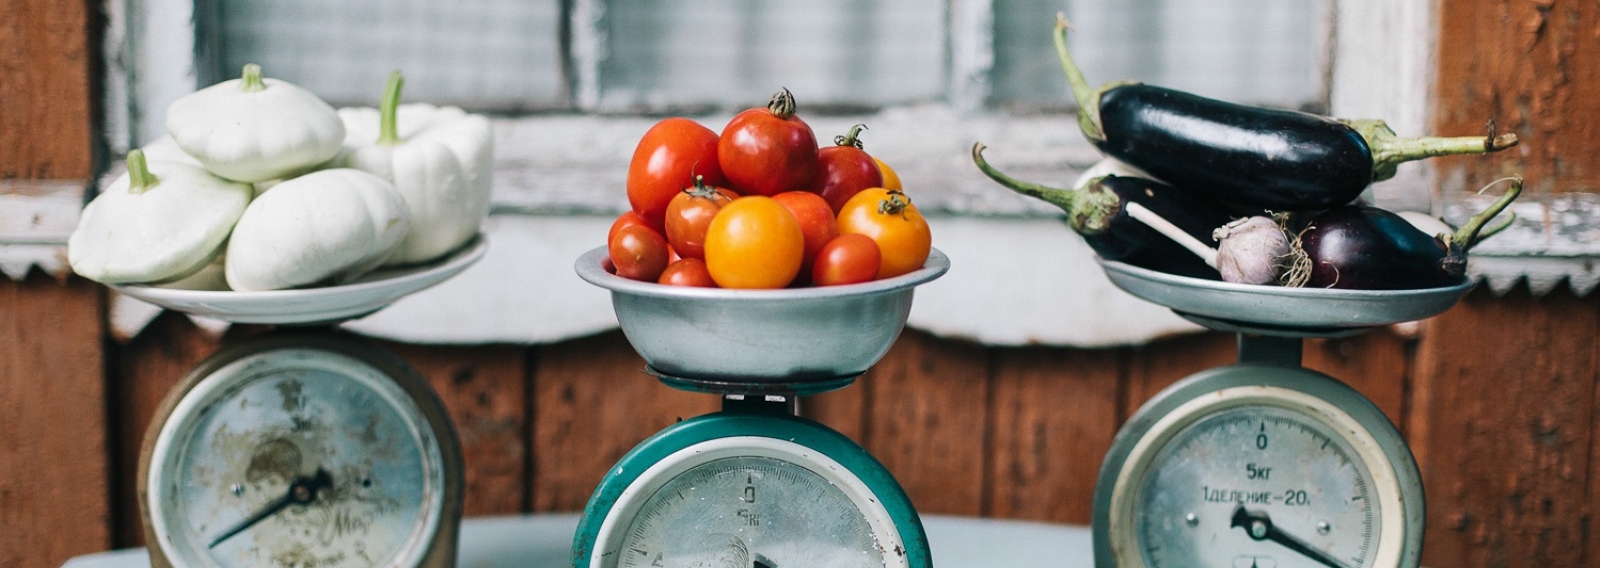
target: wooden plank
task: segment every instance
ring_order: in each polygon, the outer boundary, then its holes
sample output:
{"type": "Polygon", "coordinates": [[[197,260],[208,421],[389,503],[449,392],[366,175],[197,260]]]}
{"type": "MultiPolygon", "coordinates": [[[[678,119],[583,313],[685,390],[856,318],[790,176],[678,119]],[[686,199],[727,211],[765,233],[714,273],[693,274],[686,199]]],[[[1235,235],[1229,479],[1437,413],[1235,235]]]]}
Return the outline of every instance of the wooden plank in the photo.
{"type": "Polygon", "coordinates": [[[904,332],[885,358],[859,381],[867,388],[868,422],[864,431],[865,447],[886,466],[906,490],[917,510],[923,513],[970,515],[982,514],[985,483],[985,453],[988,386],[987,351],[975,344],[937,339],[925,333],[909,330],[904,332]]]}
{"type": "Polygon", "coordinates": [[[1349,385],[1371,400],[1398,426],[1404,424],[1404,405],[1408,365],[1407,340],[1384,328],[1347,338],[1322,340],[1312,339],[1304,342],[1302,358],[1304,366],[1327,374],[1349,385]]]}
{"type": "Polygon", "coordinates": [[[533,449],[529,491],[532,511],[581,511],[603,476],[624,454],[647,437],[682,419],[719,410],[719,396],[674,390],[642,372],[645,365],[618,330],[607,333],[537,348],[533,362],[531,431],[529,435],[533,449]]]}
{"type": "Polygon", "coordinates": [[[845,435],[859,444],[863,443],[867,418],[867,388],[859,378],[856,383],[838,390],[805,397],[801,400],[800,409],[802,416],[821,423],[845,435]]]}
{"type": "Polygon", "coordinates": [[[1597,376],[1596,336],[1600,336],[1600,295],[1578,300],[1564,289],[1543,298],[1533,298],[1524,287],[1498,300],[1480,288],[1457,307],[1425,324],[1417,355],[1410,429],[1413,451],[1418,455],[1428,496],[1425,564],[1466,568],[1512,566],[1582,566],[1589,524],[1588,496],[1595,492],[1590,462],[1597,376]]]}
{"type": "Polygon", "coordinates": [[[65,179],[93,177],[93,107],[92,69],[97,56],[90,43],[91,16],[88,2],[56,2],[48,0],[6,0],[0,3],[0,70],[4,70],[0,86],[0,98],[6,111],[0,114],[0,179],[65,179]]]}
{"type": "Polygon", "coordinates": [[[384,342],[384,347],[395,352],[425,376],[444,402],[457,431],[465,458],[466,480],[464,515],[469,516],[522,513],[527,504],[527,380],[525,371],[526,349],[512,346],[417,346],[384,342]]]}
{"type": "Polygon", "coordinates": [[[1600,172],[1600,167],[1582,149],[1600,148],[1600,97],[1592,96],[1600,86],[1600,42],[1595,41],[1594,30],[1600,27],[1600,4],[1589,0],[1440,0],[1438,53],[1449,55],[1438,59],[1437,92],[1433,107],[1435,128],[1443,135],[1468,135],[1482,132],[1486,119],[1497,119],[1500,129],[1520,135],[1520,148],[1490,158],[1458,157],[1438,161],[1443,180],[1464,179],[1464,189],[1475,190],[1486,182],[1513,172],[1524,176],[1532,194],[1586,190],[1600,172]]]}
{"type": "Polygon", "coordinates": [[[110,546],[108,462],[104,361],[100,312],[105,301],[99,285],[75,277],[59,282],[36,273],[19,283],[0,276],[0,433],[0,521],[0,567],[56,566],[75,555],[103,550],[110,546]]]}
{"type": "Polygon", "coordinates": [[[993,487],[986,499],[986,514],[998,517],[1081,524],[1089,524],[1097,472],[1118,429],[1118,388],[1122,373],[1122,358],[1116,350],[1083,350],[1036,348],[993,349],[995,367],[993,376],[987,485],[993,487]]]}
{"type": "Polygon", "coordinates": [[[1130,359],[1127,366],[1126,391],[1122,412],[1117,422],[1121,424],[1147,401],[1168,386],[1194,373],[1210,368],[1234,364],[1237,359],[1237,343],[1235,334],[1218,332],[1205,332],[1168,339],[1129,349],[1127,355],[1130,359]]]}

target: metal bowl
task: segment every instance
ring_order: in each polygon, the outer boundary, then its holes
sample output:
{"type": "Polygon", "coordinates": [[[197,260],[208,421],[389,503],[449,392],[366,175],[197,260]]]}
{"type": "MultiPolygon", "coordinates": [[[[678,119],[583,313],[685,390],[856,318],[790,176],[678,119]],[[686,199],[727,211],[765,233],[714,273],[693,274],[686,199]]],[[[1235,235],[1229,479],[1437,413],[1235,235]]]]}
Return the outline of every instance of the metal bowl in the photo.
{"type": "Polygon", "coordinates": [[[1137,297],[1165,306],[1194,321],[1226,331],[1248,330],[1273,334],[1299,335],[1301,331],[1319,334],[1336,334],[1341,330],[1357,331],[1372,327],[1422,319],[1444,312],[1456,304],[1475,285],[1470,279],[1451,287],[1408,290],[1355,290],[1281,287],[1232,283],[1172,275],[1119,262],[1097,259],[1111,281],[1120,288],[1137,297]],[[1215,320],[1240,329],[1231,329],[1210,325],[1215,320]]]}
{"type": "Polygon", "coordinates": [[[922,268],[903,276],[852,285],[766,290],[737,290],[669,286],[627,279],[612,274],[602,266],[608,252],[602,247],[587,252],[576,261],[576,271],[582,279],[611,291],[614,309],[625,336],[655,372],[669,377],[736,383],[799,383],[836,381],[861,375],[885,355],[902,330],[911,308],[914,287],[939,277],[949,269],[949,258],[935,248],[922,268]]]}

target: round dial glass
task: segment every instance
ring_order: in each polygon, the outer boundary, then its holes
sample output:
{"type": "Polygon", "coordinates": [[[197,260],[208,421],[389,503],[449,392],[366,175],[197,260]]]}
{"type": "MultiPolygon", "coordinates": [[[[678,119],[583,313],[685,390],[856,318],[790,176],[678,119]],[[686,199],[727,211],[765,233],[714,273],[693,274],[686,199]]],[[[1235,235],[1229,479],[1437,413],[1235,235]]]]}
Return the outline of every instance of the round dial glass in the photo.
{"type": "Polygon", "coordinates": [[[314,566],[327,568],[415,564],[423,544],[439,524],[443,481],[439,449],[416,406],[399,386],[372,366],[337,354],[313,350],[277,350],[241,358],[223,367],[198,384],[179,405],[157,441],[158,465],[148,481],[157,512],[152,516],[172,558],[193,566],[314,566]]]}
{"type": "Polygon", "coordinates": [[[1381,527],[1375,483],[1368,467],[1336,429],[1306,414],[1275,406],[1241,406],[1208,414],[1178,431],[1157,453],[1136,489],[1133,516],[1144,564],[1153,568],[1199,567],[1222,568],[1363,568],[1373,566],[1381,527]]]}
{"type": "Polygon", "coordinates": [[[773,568],[824,566],[837,567],[884,567],[886,553],[869,521],[856,502],[836,484],[809,469],[782,459],[763,456],[734,456],[711,460],[694,466],[667,481],[644,502],[623,534],[616,565],[626,567],[728,567],[773,568]]]}

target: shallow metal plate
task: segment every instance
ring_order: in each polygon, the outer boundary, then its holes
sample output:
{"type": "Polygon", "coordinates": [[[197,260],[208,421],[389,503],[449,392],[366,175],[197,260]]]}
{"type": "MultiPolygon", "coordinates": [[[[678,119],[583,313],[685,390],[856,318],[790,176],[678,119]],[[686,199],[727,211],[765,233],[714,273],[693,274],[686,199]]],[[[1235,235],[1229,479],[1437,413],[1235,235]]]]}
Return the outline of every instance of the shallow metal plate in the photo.
{"type": "Polygon", "coordinates": [[[669,286],[618,277],[602,268],[607,251],[602,246],[582,255],[575,264],[578,275],[594,285],[610,290],[618,321],[628,340],[655,372],[673,377],[751,383],[826,381],[859,376],[884,356],[900,333],[909,314],[914,287],[937,278],[949,269],[949,258],[934,248],[923,268],[899,277],[852,285],[764,290],[739,290],[669,286]]]}
{"type": "Polygon", "coordinates": [[[1267,328],[1287,329],[1310,328],[1326,333],[1339,329],[1357,329],[1423,319],[1447,311],[1475,285],[1470,280],[1453,287],[1407,290],[1353,290],[1285,287],[1239,284],[1178,276],[1097,258],[1111,282],[1134,296],[1168,307],[1181,314],[1267,328]]]}

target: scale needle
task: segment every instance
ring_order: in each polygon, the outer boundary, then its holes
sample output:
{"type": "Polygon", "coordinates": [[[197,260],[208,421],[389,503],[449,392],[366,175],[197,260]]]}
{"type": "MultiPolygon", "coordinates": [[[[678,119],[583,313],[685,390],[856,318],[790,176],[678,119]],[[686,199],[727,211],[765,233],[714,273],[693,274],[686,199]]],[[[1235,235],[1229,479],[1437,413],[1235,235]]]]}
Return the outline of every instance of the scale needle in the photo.
{"type": "Polygon", "coordinates": [[[208,546],[214,548],[223,542],[263,520],[292,505],[305,505],[315,500],[319,491],[332,486],[331,474],[319,467],[313,475],[299,477],[292,481],[287,491],[283,496],[268,503],[217,537],[208,546]]]}
{"type": "Polygon", "coordinates": [[[1230,526],[1243,528],[1251,538],[1258,541],[1269,540],[1332,568],[1352,568],[1331,555],[1310,545],[1304,541],[1277,528],[1265,511],[1250,511],[1240,504],[1234,511],[1230,526]]]}

